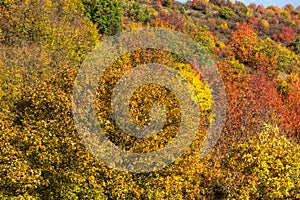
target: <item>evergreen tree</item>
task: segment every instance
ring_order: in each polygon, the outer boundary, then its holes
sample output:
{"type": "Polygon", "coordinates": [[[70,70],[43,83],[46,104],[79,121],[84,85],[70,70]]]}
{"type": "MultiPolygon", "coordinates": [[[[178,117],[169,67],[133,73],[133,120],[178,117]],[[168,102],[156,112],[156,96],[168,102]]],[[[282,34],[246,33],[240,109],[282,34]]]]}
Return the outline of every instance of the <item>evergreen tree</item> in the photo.
{"type": "Polygon", "coordinates": [[[112,35],[113,35],[121,31],[122,12],[122,8],[121,3],[119,0],[82,0],[87,16],[96,24],[98,29],[101,34],[112,35]]]}

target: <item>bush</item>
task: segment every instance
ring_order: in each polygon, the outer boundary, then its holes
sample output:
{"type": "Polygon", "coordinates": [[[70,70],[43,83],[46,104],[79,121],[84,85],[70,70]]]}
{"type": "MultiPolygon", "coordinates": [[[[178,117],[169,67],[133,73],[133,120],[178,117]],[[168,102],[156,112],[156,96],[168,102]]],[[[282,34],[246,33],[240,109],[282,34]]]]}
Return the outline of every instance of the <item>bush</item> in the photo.
{"type": "Polygon", "coordinates": [[[153,10],[149,7],[143,4],[141,4],[137,2],[135,2],[132,6],[129,11],[129,16],[133,19],[144,24],[147,24],[145,23],[150,22],[153,17],[155,11],[153,10]]]}
{"type": "Polygon", "coordinates": [[[221,7],[220,12],[220,16],[223,18],[227,19],[231,19],[235,14],[232,10],[232,9],[226,6],[222,6],[224,7],[221,7]]]}

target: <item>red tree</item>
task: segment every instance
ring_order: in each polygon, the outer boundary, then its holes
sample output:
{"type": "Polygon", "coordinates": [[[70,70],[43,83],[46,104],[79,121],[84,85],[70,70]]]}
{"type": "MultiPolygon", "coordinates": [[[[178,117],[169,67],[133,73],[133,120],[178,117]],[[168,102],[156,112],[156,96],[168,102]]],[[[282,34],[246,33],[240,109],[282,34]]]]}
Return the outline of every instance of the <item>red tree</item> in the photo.
{"type": "Polygon", "coordinates": [[[300,82],[299,77],[296,76],[298,75],[292,75],[289,82],[289,92],[287,98],[284,99],[284,106],[282,114],[281,126],[284,131],[298,142],[300,142],[300,82]]]}
{"type": "Polygon", "coordinates": [[[286,43],[289,44],[296,38],[296,34],[292,27],[284,27],[284,29],[282,31],[279,35],[280,36],[278,36],[281,41],[286,43]]]}

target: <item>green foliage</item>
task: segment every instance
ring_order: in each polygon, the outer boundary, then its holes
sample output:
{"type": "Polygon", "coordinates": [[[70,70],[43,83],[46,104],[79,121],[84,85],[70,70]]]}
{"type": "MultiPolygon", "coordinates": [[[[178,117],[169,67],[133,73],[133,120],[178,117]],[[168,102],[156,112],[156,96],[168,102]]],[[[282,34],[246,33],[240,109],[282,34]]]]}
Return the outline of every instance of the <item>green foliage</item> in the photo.
{"type": "Polygon", "coordinates": [[[234,15],[235,17],[235,14],[232,10],[232,9],[226,6],[222,6],[220,9],[220,15],[221,17],[227,19],[231,19],[234,15]]]}
{"type": "Polygon", "coordinates": [[[239,1],[238,0],[235,4],[235,5],[234,9],[235,8],[237,13],[242,16],[244,15],[248,16],[252,16],[250,15],[252,14],[250,9],[243,3],[239,1]]]}
{"type": "Polygon", "coordinates": [[[297,55],[292,51],[278,44],[269,38],[268,38],[264,40],[260,40],[259,45],[254,51],[255,52],[262,52],[266,54],[270,59],[275,59],[277,60],[278,70],[282,72],[289,72],[289,73],[300,67],[300,59],[298,55],[297,55]]]}
{"type": "Polygon", "coordinates": [[[179,12],[184,15],[186,14],[186,10],[183,6],[179,8],[179,12]]]}
{"type": "Polygon", "coordinates": [[[299,55],[300,55],[300,37],[299,35],[293,43],[294,51],[294,52],[299,55]]]}
{"type": "Polygon", "coordinates": [[[138,3],[139,2],[134,2],[132,6],[129,9],[129,13],[128,13],[131,18],[139,22],[143,22],[141,23],[145,24],[151,21],[155,12],[155,11],[146,5],[138,3]]]}
{"type": "Polygon", "coordinates": [[[109,35],[113,35],[121,31],[122,29],[121,23],[122,21],[122,8],[121,1],[117,0],[82,0],[82,2],[86,11],[87,16],[96,24],[98,29],[101,34],[109,35]]]}
{"type": "Polygon", "coordinates": [[[171,7],[173,4],[173,0],[164,0],[163,3],[164,1],[163,5],[167,7],[171,7]]]}

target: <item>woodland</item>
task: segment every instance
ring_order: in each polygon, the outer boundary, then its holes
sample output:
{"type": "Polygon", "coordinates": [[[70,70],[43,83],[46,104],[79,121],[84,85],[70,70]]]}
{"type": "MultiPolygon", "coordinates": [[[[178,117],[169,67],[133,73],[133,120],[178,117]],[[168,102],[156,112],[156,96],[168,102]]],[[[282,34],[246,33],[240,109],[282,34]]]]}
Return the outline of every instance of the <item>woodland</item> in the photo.
{"type": "Polygon", "coordinates": [[[171,0],[0,0],[0,199],[43,199],[47,200],[88,199],[143,199],[147,200],[170,199],[300,199],[300,8],[289,4],[282,8],[275,6],[264,7],[260,5],[224,0],[195,0],[182,3],[171,0]],[[82,63],[86,57],[97,45],[111,36],[125,31],[151,27],[163,28],[180,32],[191,38],[205,49],[215,62],[224,83],[227,98],[226,117],[220,138],[210,153],[204,157],[199,157],[199,149],[207,132],[207,127],[213,116],[212,107],[211,90],[200,75],[194,72],[193,64],[169,52],[152,49],[140,49],[118,57],[116,60],[99,80],[95,105],[99,122],[105,133],[106,137],[118,147],[130,152],[144,153],[157,150],[165,146],[177,133],[180,120],[180,113],[178,103],[173,93],[156,85],[147,85],[134,93],[131,104],[130,113],[137,124],[144,125],[149,122],[149,108],[156,103],[166,104],[168,120],[161,132],[151,139],[140,139],[129,137],[120,130],[114,121],[110,107],[111,91],[126,71],[144,63],[153,62],[171,66],[191,83],[195,92],[195,101],[202,112],[199,129],[195,139],[185,153],[169,166],[155,171],[142,173],[129,173],[109,167],[95,159],[82,142],[75,127],[72,109],[72,93],[75,80],[82,63]]]}

